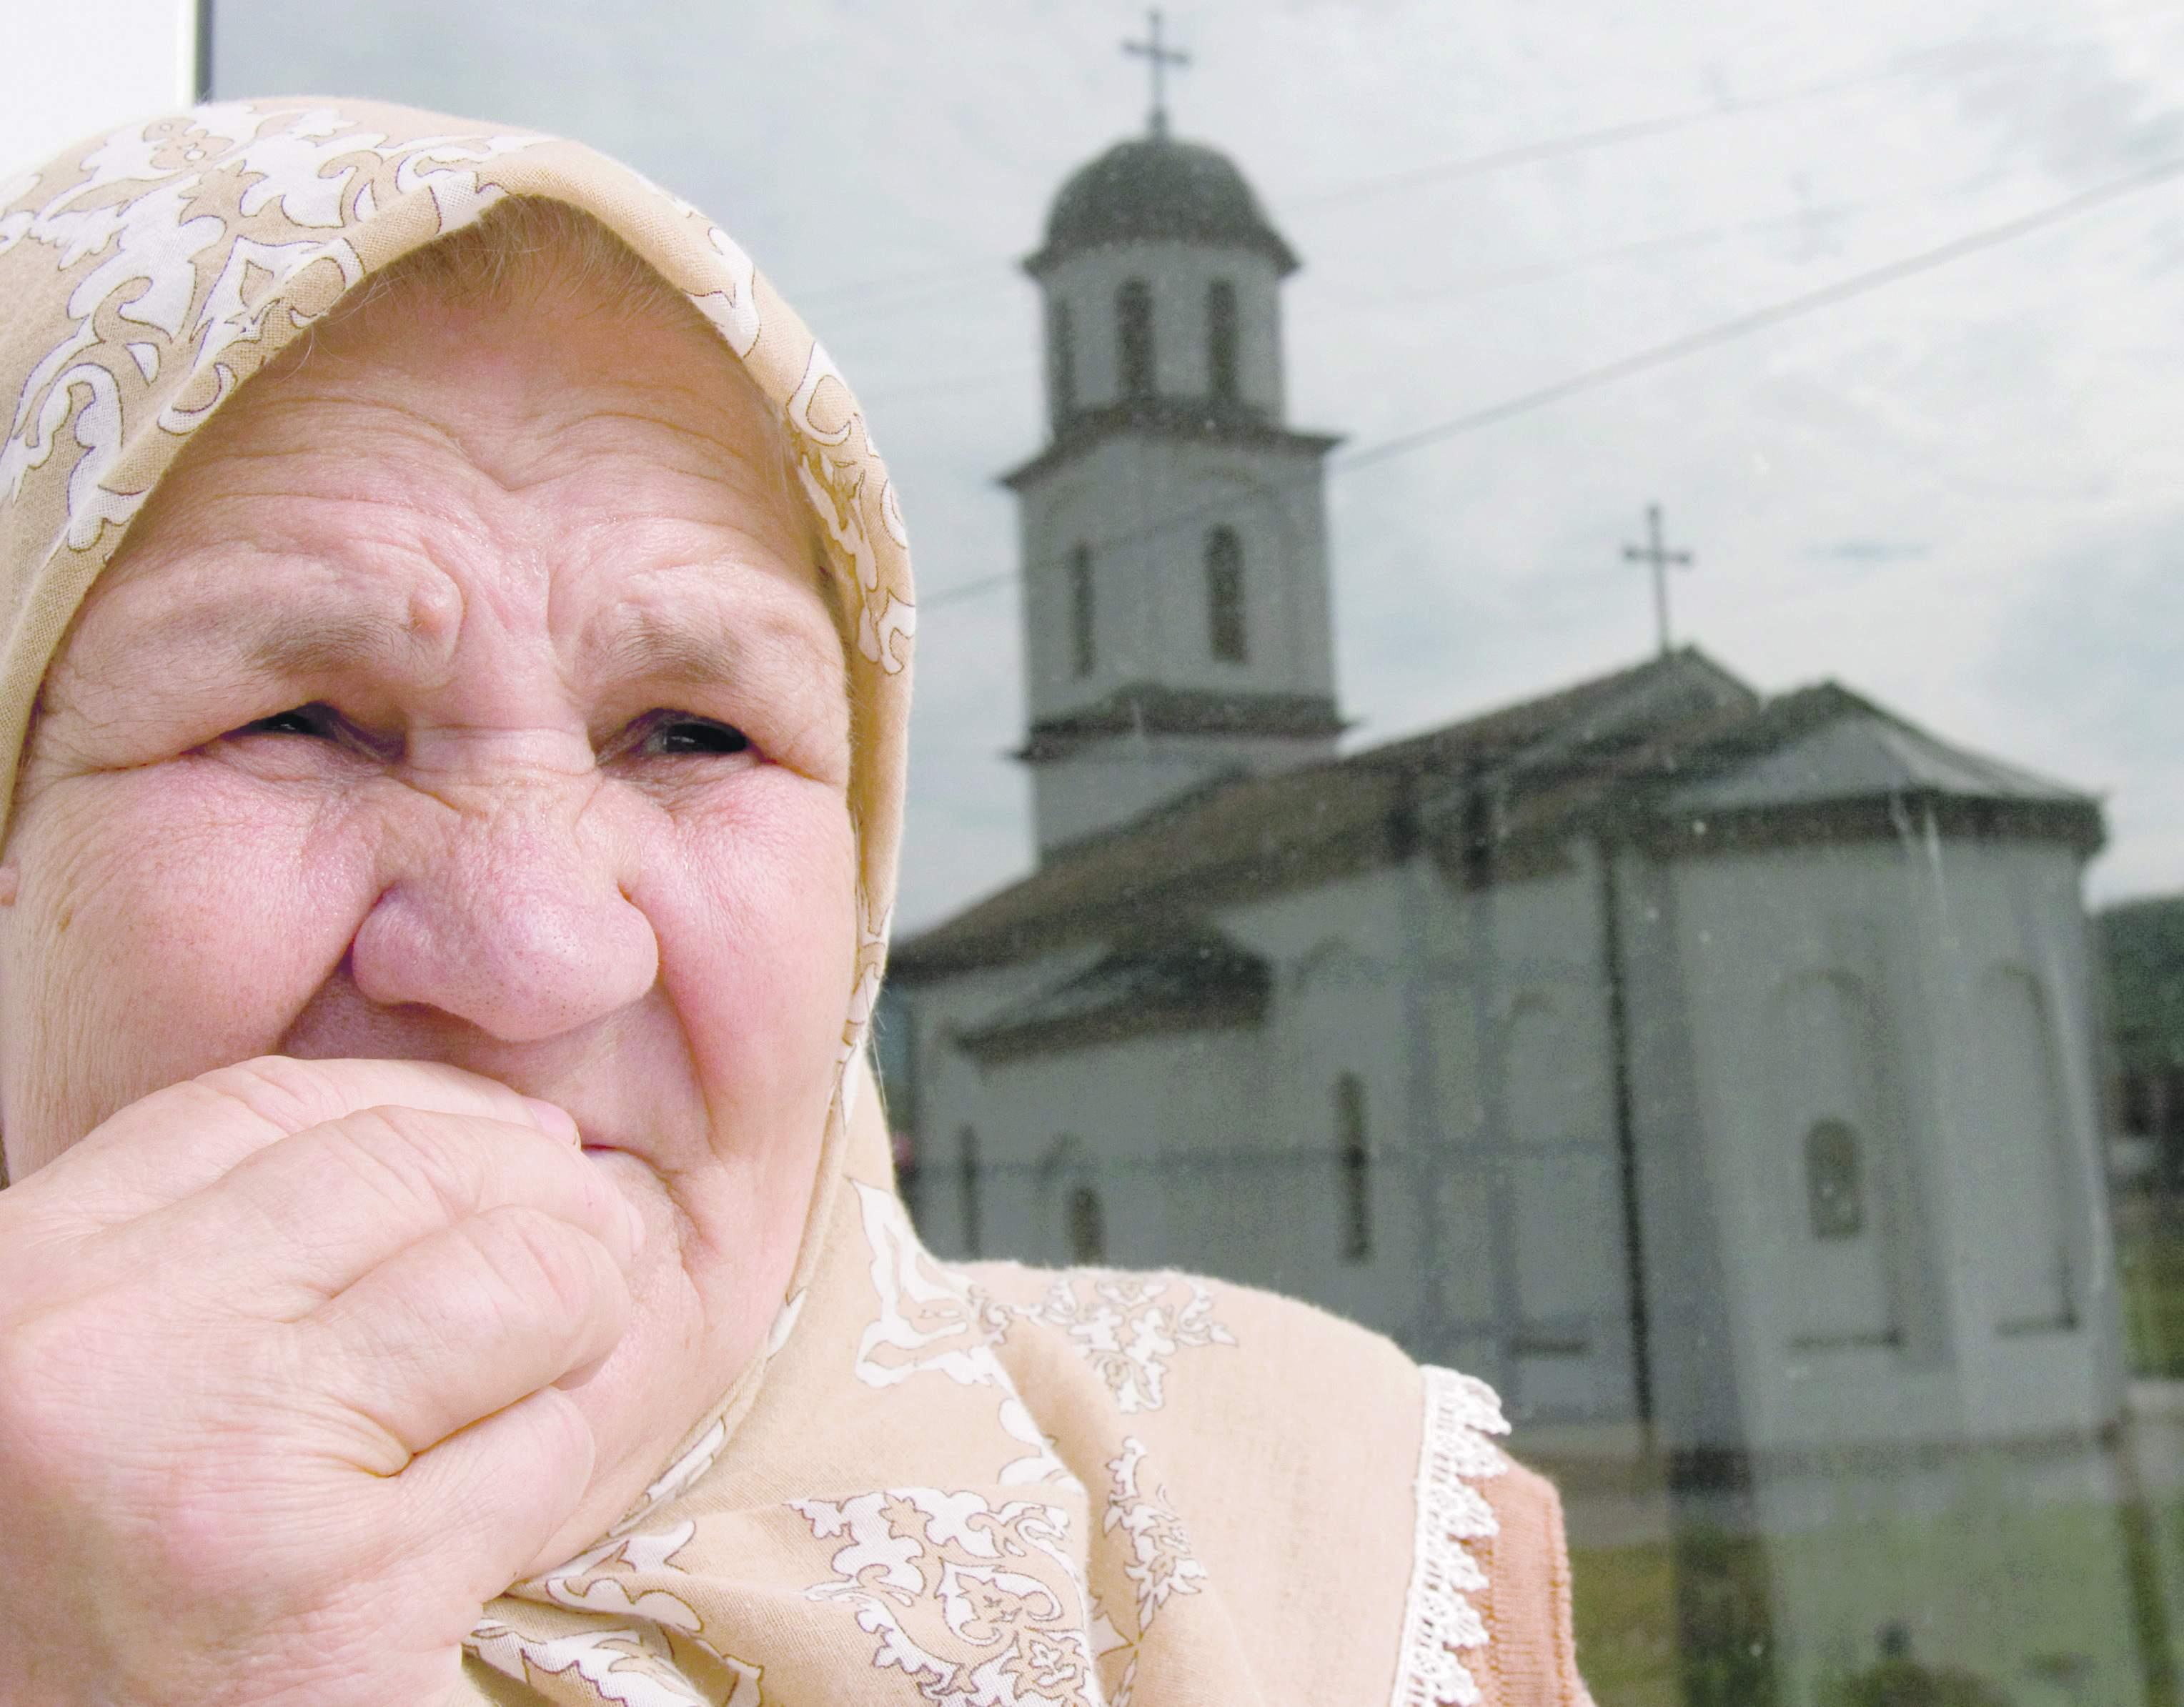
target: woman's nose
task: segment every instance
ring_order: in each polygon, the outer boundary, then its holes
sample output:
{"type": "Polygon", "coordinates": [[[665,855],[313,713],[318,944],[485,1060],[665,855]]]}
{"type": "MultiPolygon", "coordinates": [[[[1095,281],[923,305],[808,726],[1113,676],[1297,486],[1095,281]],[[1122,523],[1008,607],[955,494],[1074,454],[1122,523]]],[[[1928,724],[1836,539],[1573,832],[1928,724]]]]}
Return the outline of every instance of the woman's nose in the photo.
{"type": "Polygon", "coordinates": [[[365,998],[381,1004],[426,1004],[504,1041],[519,1043],[557,1036],[611,1015],[644,998],[658,977],[658,944],[649,921],[624,892],[621,840],[583,820],[593,783],[570,776],[505,787],[481,783],[435,789],[428,822],[414,825],[351,948],[351,976],[365,998]]]}

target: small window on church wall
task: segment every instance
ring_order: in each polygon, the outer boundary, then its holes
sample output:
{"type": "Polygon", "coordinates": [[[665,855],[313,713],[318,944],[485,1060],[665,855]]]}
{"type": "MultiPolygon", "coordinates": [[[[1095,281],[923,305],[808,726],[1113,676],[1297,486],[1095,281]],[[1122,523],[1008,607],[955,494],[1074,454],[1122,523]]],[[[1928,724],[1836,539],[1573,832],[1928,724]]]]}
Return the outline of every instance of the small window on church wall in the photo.
{"type": "Polygon", "coordinates": [[[967,1124],[960,1129],[958,1140],[962,1243],[966,1255],[975,1257],[981,1254],[983,1241],[980,1154],[977,1133],[973,1127],[967,1124]]]}
{"type": "Polygon", "coordinates": [[[1810,1225],[1814,1237],[1823,1240],[1856,1238],[1864,1232],[1865,1221],[1859,1143],[1855,1131],[1842,1120],[1829,1119],[1814,1123],[1805,1139],[1805,1165],[1810,1225]]]}
{"type": "Polygon", "coordinates": [[[1358,1263],[1371,1255],[1370,1164],[1365,1093],[1362,1079],[1355,1073],[1344,1073],[1336,1079],[1334,1096],[1335,1126],[1340,1160],[1342,1215],[1342,1255],[1345,1260],[1358,1263]]]}
{"type": "Polygon", "coordinates": [[[1072,318],[1067,303],[1054,301],[1049,307],[1048,347],[1050,400],[1052,422],[1058,428],[1077,412],[1077,396],[1072,318]]]}
{"type": "Polygon", "coordinates": [[[1223,525],[1210,530],[1206,541],[1206,566],[1209,612],[1210,649],[1215,659],[1243,664],[1247,658],[1242,542],[1234,529],[1223,525]]]}
{"type": "Polygon", "coordinates": [[[1239,395],[1237,297],[1233,282],[1224,280],[1213,281],[1207,289],[1207,315],[1210,394],[1218,402],[1235,402],[1239,395]]]}
{"type": "Polygon", "coordinates": [[[1095,664],[1095,609],[1092,553],[1089,546],[1080,544],[1072,549],[1069,560],[1072,672],[1080,678],[1092,674],[1095,664]]]}
{"type": "Polygon", "coordinates": [[[1142,280],[1130,280],[1119,287],[1117,297],[1117,340],[1120,364],[1121,392],[1127,399],[1149,398],[1155,392],[1155,351],[1152,300],[1149,286],[1142,280]]]}
{"type": "Polygon", "coordinates": [[[1067,1230],[1070,1262],[1078,1264],[1097,1263],[1105,1260],[1106,1248],[1103,1207],[1097,1190],[1089,1185],[1080,1184],[1072,1187],[1067,1199],[1067,1230]]]}

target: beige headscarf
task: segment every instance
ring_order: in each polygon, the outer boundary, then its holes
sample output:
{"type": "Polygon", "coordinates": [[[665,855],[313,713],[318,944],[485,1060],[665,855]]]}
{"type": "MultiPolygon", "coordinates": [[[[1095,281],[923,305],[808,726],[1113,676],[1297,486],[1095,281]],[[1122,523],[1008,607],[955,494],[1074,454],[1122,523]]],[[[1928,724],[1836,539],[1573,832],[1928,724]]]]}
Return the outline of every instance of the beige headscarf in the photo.
{"type": "Polygon", "coordinates": [[[889,478],[848,388],[819,344],[718,226],[624,167],[569,142],[378,104],[309,101],[220,104],[125,130],[0,187],[0,803],[5,803],[40,681],[86,591],[190,434],[254,372],[362,279],[515,194],[569,202],[611,228],[705,315],[781,413],[807,498],[831,546],[860,717],[852,799],[862,847],[858,974],[816,1192],[794,1273],[767,1343],[615,1531],[579,1557],[494,1601],[471,1636],[466,1674],[483,1699],[654,1707],[919,1702],[978,1707],[1322,1702],[1411,1707],[1579,1702],[1558,1514],[1551,1488],[1501,1458],[1493,1395],[1465,1376],[1416,1368],[1390,1343],[1297,1304],[1184,1276],[942,1266],[921,1248],[895,1193],[884,1129],[861,1055],[894,890],[914,613],[906,539],[889,478]]]}

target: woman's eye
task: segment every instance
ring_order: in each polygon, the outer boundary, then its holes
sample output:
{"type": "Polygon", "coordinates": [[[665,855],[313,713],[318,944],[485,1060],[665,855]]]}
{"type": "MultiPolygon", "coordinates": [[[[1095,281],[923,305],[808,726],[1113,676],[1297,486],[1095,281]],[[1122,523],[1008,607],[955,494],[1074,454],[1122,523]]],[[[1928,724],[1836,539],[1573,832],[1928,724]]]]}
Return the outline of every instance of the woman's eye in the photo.
{"type": "Polygon", "coordinates": [[[644,751],[654,755],[730,755],[745,753],[752,744],[744,733],[732,726],[701,718],[676,717],[660,720],[647,731],[644,743],[644,751]]]}
{"type": "Polygon", "coordinates": [[[235,731],[237,735],[298,735],[330,737],[335,731],[336,715],[328,706],[315,703],[286,710],[246,724],[235,731]]]}

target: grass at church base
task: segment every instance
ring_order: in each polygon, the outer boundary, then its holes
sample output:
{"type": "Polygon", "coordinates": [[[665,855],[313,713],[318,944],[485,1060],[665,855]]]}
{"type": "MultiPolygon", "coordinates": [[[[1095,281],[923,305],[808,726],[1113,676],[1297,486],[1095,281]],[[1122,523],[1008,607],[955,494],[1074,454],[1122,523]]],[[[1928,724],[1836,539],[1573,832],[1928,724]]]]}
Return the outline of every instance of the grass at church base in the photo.
{"type": "Polygon", "coordinates": [[[2129,1526],[2111,1507],[2072,1503],[2035,1509],[1998,1482],[1947,1510],[1922,1517],[1880,1512],[1762,1543],[1720,1537],[1572,1549],[1580,1665],[1600,1707],[2179,1707],[2175,1696],[2146,1677],[2142,1646],[2184,1627],[2176,1567],[2184,1551],[2184,1505],[2172,1501],[2151,1516],[2165,1531],[2167,1581],[2152,1583],[2162,1607],[2137,1605],[2129,1526]],[[1746,1665],[1755,1609],[1771,1604],[1777,1664],[1756,1673],[1746,1665]],[[1686,1655],[1676,1651],[1680,1568],[1693,1577],[1683,1585],[1684,1611],[1720,1652],[1686,1655]],[[1886,1661],[1883,1632],[1898,1626],[1908,1660],[1886,1661]]]}
{"type": "Polygon", "coordinates": [[[1610,1548],[1571,1549],[1580,1667],[1600,1707],[1684,1707],[1675,1648],[1674,1571],[1669,1543],[1657,1542],[1610,1548]]]}
{"type": "Polygon", "coordinates": [[[2171,1197],[2144,1193],[2117,1193],[2113,1207],[2127,1356],[2133,1375],[2159,1379],[2184,1378],[2184,1209],[2171,1197]]]}

